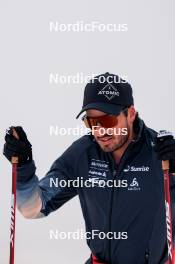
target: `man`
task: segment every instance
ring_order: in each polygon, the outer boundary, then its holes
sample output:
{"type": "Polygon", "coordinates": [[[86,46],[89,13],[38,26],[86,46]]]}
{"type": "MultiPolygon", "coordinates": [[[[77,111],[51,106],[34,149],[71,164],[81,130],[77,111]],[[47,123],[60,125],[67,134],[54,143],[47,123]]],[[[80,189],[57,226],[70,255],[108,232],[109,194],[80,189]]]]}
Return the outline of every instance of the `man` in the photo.
{"type": "MultiPolygon", "coordinates": [[[[170,172],[174,173],[175,147],[175,141],[171,136],[162,142],[157,140],[157,132],[147,127],[139,117],[135,109],[131,85],[115,75],[106,73],[96,77],[85,86],[83,108],[77,117],[86,110],[86,115],[82,118],[88,128],[92,128],[92,133],[85,135],[71,145],[53,164],[50,170],[44,178],[39,181],[35,173],[36,168],[32,156],[32,147],[21,127],[15,127],[19,140],[12,135],[13,128],[11,127],[5,137],[4,154],[10,161],[12,156],[17,155],[19,159],[17,182],[17,203],[19,211],[27,218],[37,218],[46,216],[56,210],[66,202],[78,194],[79,196],[88,234],[94,234],[98,229],[99,233],[86,240],[92,253],[91,257],[86,263],[135,264],[162,264],[166,262],[167,256],[166,227],[163,176],[161,160],[170,160],[170,172]],[[50,186],[51,179],[60,181],[71,182],[71,184],[64,186],[50,186]],[[86,185],[76,187],[72,184],[77,178],[82,179],[86,185]],[[101,239],[100,232],[106,235],[101,239]]],[[[173,175],[171,175],[172,209],[175,209],[175,187],[173,175]]]]}

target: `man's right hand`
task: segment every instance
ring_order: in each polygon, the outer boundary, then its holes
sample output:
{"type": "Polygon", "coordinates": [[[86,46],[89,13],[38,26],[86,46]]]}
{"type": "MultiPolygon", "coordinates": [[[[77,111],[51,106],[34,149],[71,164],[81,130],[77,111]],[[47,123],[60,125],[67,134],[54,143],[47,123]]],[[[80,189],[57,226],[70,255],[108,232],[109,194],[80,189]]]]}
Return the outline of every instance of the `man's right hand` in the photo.
{"type": "Polygon", "coordinates": [[[28,140],[26,134],[23,129],[23,128],[19,126],[13,127],[12,125],[7,131],[5,137],[5,141],[3,153],[6,158],[11,162],[13,156],[17,156],[19,161],[18,165],[20,166],[32,161],[32,146],[28,140]],[[15,130],[18,136],[18,140],[13,134],[13,131],[15,130]]]}

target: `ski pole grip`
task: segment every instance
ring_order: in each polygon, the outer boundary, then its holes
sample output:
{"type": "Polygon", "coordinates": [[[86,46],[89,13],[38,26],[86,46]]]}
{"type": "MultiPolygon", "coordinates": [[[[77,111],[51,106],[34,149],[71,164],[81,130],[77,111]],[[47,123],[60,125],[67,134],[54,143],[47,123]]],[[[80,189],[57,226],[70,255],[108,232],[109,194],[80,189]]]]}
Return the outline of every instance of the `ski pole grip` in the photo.
{"type": "MultiPolygon", "coordinates": [[[[17,156],[13,156],[11,160],[12,164],[18,164],[18,157],[17,156]]],[[[13,136],[17,139],[19,139],[19,137],[15,129],[13,127],[12,132],[13,130],[13,136]]]]}
{"type": "MultiPolygon", "coordinates": [[[[173,138],[173,134],[171,132],[164,130],[160,130],[157,136],[158,140],[162,142],[167,138],[173,138]]],[[[162,164],[162,170],[165,171],[170,169],[170,165],[169,160],[165,160],[165,162],[163,159],[162,164]]]]}
{"type": "Polygon", "coordinates": [[[169,170],[169,160],[164,160],[166,161],[162,161],[162,167],[163,171],[169,170]]]}

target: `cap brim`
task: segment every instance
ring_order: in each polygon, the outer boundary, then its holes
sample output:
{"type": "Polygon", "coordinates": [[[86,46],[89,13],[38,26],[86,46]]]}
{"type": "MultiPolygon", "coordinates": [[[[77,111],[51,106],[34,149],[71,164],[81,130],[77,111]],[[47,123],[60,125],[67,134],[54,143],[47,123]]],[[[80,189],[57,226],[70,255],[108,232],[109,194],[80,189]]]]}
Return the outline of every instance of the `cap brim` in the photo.
{"type": "Polygon", "coordinates": [[[76,119],[85,111],[90,109],[94,109],[104,112],[108,114],[112,114],[117,115],[120,113],[124,106],[120,105],[113,104],[103,103],[91,103],[89,104],[82,108],[82,109],[77,116],[76,119]]]}

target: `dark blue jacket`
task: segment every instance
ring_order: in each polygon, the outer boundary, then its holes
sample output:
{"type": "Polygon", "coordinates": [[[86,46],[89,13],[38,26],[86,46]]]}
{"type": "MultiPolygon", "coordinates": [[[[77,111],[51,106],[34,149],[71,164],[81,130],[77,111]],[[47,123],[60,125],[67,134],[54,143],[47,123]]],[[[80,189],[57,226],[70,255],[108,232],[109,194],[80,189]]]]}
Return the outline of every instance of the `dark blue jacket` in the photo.
{"type": "MultiPolygon", "coordinates": [[[[33,162],[18,169],[17,196],[17,202],[19,210],[25,215],[31,218],[35,218],[48,215],[52,212],[56,210],[66,202],[78,194],[82,210],[86,225],[86,231],[98,230],[105,233],[110,232],[118,234],[122,234],[123,239],[101,239],[98,237],[86,240],[93,254],[100,259],[113,264],[142,264],[146,263],[155,264],[164,264],[167,257],[166,228],[163,173],[160,162],[157,158],[153,148],[153,144],[157,133],[146,126],[142,120],[138,118],[138,135],[136,140],[130,143],[123,155],[119,165],[116,164],[111,153],[104,153],[91,135],[85,135],[75,142],[55,161],[50,170],[44,178],[39,181],[35,173],[36,168],[33,162]],[[84,181],[87,180],[92,184],[94,182],[93,188],[71,186],[67,187],[54,186],[50,187],[51,179],[61,181],[76,180],[78,177],[84,181]],[[35,209],[35,199],[39,196],[42,202],[40,213],[32,216],[28,211],[32,204],[35,209]],[[115,180],[124,187],[100,187],[100,181],[103,183],[110,180],[115,180]]],[[[174,213],[175,203],[175,193],[174,195],[175,181],[172,175],[171,177],[172,208],[174,213]]]]}

